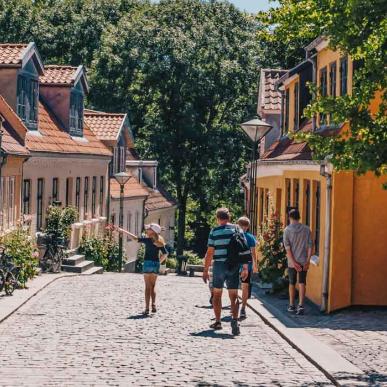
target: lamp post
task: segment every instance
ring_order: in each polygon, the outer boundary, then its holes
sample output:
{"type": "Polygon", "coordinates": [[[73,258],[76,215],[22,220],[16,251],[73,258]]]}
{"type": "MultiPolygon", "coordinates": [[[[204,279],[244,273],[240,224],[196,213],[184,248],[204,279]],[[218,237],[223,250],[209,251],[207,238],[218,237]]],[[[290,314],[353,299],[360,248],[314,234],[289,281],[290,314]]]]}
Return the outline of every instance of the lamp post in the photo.
{"type": "MultiPolygon", "coordinates": [[[[124,187],[125,185],[129,180],[131,176],[125,172],[121,172],[116,174],[115,173],[114,177],[120,186],[120,200],[119,221],[119,227],[123,229],[123,211],[124,191],[124,187]]],[[[121,230],[119,233],[119,272],[123,271],[122,270],[123,250],[123,238],[121,230]]]]}
{"type": "Polygon", "coordinates": [[[1,191],[2,189],[1,184],[2,168],[5,158],[5,152],[4,154],[2,149],[3,131],[3,123],[4,119],[0,114],[0,198],[2,197],[2,193],[1,191]]]}
{"type": "Polygon", "coordinates": [[[251,224],[251,230],[255,235],[257,230],[256,213],[256,207],[257,207],[255,191],[256,169],[254,166],[255,160],[258,154],[259,159],[259,153],[257,153],[257,146],[261,139],[267,135],[272,128],[272,126],[266,122],[257,117],[241,124],[242,129],[252,143],[251,161],[248,175],[250,190],[249,201],[249,205],[248,212],[251,224]]]}

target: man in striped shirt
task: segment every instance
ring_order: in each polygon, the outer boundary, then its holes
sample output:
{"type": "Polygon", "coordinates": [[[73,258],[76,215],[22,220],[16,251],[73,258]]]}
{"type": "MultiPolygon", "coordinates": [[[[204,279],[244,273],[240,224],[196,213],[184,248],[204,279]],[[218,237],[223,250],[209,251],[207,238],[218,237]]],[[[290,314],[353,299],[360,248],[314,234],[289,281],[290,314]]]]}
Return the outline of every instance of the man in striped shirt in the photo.
{"type": "MultiPolygon", "coordinates": [[[[240,268],[239,264],[232,266],[227,262],[228,256],[228,246],[237,226],[229,223],[230,219],[230,214],[228,208],[221,208],[216,211],[216,217],[218,226],[211,230],[208,241],[208,247],[205,259],[205,265],[203,273],[203,279],[206,283],[209,279],[209,269],[212,261],[213,269],[213,286],[214,290],[213,303],[213,307],[215,315],[215,322],[210,327],[215,330],[222,329],[221,321],[222,295],[224,284],[226,282],[231,304],[232,316],[231,326],[233,335],[237,335],[240,333],[238,321],[238,293],[240,272],[240,268]]],[[[245,279],[248,275],[248,264],[243,266],[241,277],[245,279]]]]}

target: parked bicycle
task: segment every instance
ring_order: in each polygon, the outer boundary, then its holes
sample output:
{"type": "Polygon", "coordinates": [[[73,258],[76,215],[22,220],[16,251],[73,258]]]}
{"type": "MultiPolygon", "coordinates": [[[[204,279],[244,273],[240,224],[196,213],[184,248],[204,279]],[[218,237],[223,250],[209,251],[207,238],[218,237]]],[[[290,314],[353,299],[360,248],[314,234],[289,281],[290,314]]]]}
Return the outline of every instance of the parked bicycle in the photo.
{"type": "Polygon", "coordinates": [[[4,290],[7,295],[11,296],[16,288],[20,285],[18,279],[20,271],[20,267],[16,266],[12,261],[12,258],[6,255],[4,249],[0,249],[0,292],[4,290]]]}
{"type": "Polygon", "coordinates": [[[43,256],[40,261],[40,265],[43,272],[51,272],[55,273],[60,272],[62,262],[65,257],[65,249],[64,242],[63,238],[58,237],[53,234],[44,234],[44,245],[46,246],[46,250],[43,256]]]}

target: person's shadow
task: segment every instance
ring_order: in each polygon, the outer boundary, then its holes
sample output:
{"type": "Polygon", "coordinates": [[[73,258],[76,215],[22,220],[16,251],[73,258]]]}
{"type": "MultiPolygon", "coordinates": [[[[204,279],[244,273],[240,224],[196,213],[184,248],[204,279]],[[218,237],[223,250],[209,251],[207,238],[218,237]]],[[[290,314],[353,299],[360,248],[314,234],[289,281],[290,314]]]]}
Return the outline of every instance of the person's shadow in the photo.
{"type": "Polygon", "coordinates": [[[194,332],[190,333],[191,336],[196,337],[219,338],[217,339],[232,339],[235,337],[231,334],[227,333],[220,333],[219,331],[215,331],[211,329],[208,330],[206,330],[199,332],[194,332]]]}
{"type": "Polygon", "coordinates": [[[152,315],[146,315],[142,313],[139,314],[130,316],[126,319],[131,320],[138,320],[152,318],[152,315]]]}

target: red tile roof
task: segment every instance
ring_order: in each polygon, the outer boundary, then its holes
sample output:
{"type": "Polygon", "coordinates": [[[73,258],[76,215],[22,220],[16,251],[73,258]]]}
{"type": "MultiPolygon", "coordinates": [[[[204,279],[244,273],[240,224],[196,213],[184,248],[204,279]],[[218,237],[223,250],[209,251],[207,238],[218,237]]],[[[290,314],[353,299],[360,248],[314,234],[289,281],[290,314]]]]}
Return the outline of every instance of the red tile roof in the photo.
{"type": "Polygon", "coordinates": [[[77,73],[78,67],[69,66],[53,65],[45,66],[44,75],[40,76],[39,80],[41,84],[62,85],[73,85],[77,73]]]}
{"type": "Polygon", "coordinates": [[[148,211],[152,211],[160,209],[170,208],[174,206],[177,204],[175,200],[171,197],[169,193],[168,193],[160,186],[159,185],[157,190],[154,190],[148,187],[146,187],[149,193],[149,195],[145,202],[145,207],[148,211]]]}
{"type": "Polygon", "coordinates": [[[0,44],[0,64],[7,65],[11,64],[12,65],[18,64],[21,63],[23,56],[24,52],[28,45],[26,44],[15,44],[3,43],[5,44],[0,44]]]}
{"type": "MultiPolygon", "coordinates": [[[[125,184],[124,189],[124,198],[146,197],[150,194],[148,191],[143,185],[139,183],[136,177],[132,176],[129,181],[125,184]]],[[[118,199],[120,196],[120,186],[116,180],[113,177],[110,181],[110,192],[113,199],[118,199]]]]}
{"type": "Polygon", "coordinates": [[[107,141],[112,140],[112,141],[117,140],[118,136],[126,118],[126,114],[120,113],[109,113],[90,110],[85,109],[85,120],[91,129],[98,139],[107,141]]]}
{"type": "Polygon", "coordinates": [[[306,142],[298,143],[288,138],[285,138],[274,142],[261,158],[261,160],[266,161],[277,161],[300,160],[312,160],[312,153],[309,147],[306,142]]]}
{"type": "Polygon", "coordinates": [[[67,132],[62,129],[57,119],[44,103],[39,102],[39,114],[38,131],[28,131],[26,138],[26,143],[28,150],[36,152],[48,152],[68,154],[84,154],[104,156],[111,156],[112,154],[108,148],[100,141],[96,137],[88,127],[87,124],[84,124],[83,137],[78,139],[69,135],[67,132]]]}
{"type": "Polygon", "coordinates": [[[269,69],[262,69],[261,73],[258,106],[258,112],[267,110],[280,112],[281,108],[281,94],[276,88],[275,84],[277,80],[287,72],[287,70],[269,69]]]}
{"type": "Polygon", "coordinates": [[[16,114],[7,103],[4,98],[0,94],[0,114],[4,120],[3,125],[3,129],[2,148],[6,153],[16,155],[28,156],[30,154],[24,145],[25,137],[27,130],[23,123],[16,114]]]}

